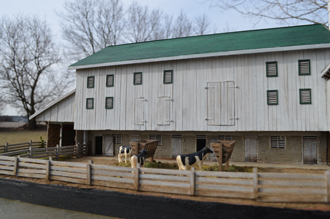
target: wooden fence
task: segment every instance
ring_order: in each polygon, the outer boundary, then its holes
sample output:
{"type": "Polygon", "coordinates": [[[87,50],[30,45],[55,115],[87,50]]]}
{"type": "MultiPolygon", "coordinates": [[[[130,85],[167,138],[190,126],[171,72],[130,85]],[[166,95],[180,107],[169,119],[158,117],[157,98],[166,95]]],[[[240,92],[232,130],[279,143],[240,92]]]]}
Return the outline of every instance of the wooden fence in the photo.
{"type": "Polygon", "coordinates": [[[34,178],[40,178],[48,180],[55,180],[81,184],[94,185],[128,189],[140,191],[155,192],[174,194],[220,197],[225,198],[239,198],[271,202],[318,202],[329,203],[330,199],[330,174],[328,170],[323,174],[260,173],[255,168],[253,173],[220,172],[198,171],[191,170],[186,171],[144,168],[135,168],[101,165],[89,163],[77,163],[35,159],[0,156],[0,174],[34,178]]]}
{"type": "Polygon", "coordinates": [[[82,144],[80,144],[69,146],[65,146],[59,147],[59,144],[55,147],[45,147],[41,148],[41,143],[39,142],[33,142],[31,141],[27,143],[14,144],[10,145],[6,144],[6,148],[7,148],[6,152],[0,154],[0,156],[14,156],[19,155],[20,157],[39,158],[47,158],[47,159],[51,156],[56,158],[58,161],[60,156],[77,156],[77,157],[88,154],[87,153],[87,146],[82,144]]]}
{"type": "MultiPolygon", "coordinates": [[[[31,140],[28,142],[12,144],[8,144],[6,141],[5,145],[0,145],[0,153],[4,153],[17,151],[29,149],[29,147],[36,148],[37,148],[41,147],[42,143],[40,142],[32,142],[31,140]]],[[[46,143],[44,140],[44,145],[46,145],[46,143]]]]}

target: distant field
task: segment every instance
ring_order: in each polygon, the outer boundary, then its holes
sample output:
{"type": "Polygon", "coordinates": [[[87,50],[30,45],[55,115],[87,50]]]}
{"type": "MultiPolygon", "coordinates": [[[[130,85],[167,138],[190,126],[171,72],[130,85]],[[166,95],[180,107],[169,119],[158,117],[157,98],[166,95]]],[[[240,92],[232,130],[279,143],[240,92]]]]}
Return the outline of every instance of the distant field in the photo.
{"type": "Polygon", "coordinates": [[[40,136],[42,136],[42,139],[46,141],[47,139],[47,132],[46,130],[38,131],[30,131],[24,130],[26,131],[16,131],[0,132],[0,145],[4,145],[6,141],[8,144],[12,144],[19,143],[27,142],[30,140],[32,140],[34,142],[40,142],[40,136]]]}

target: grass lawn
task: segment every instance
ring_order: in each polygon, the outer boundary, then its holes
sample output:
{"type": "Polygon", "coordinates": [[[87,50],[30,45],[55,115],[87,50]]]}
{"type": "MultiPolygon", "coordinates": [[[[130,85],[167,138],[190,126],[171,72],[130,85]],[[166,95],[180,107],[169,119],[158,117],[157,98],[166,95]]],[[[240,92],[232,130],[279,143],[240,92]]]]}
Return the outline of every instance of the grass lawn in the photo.
{"type": "Polygon", "coordinates": [[[0,145],[4,145],[6,141],[9,144],[22,143],[27,142],[30,140],[32,140],[34,142],[40,142],[40,135],[45,142],[47,139],[47,131],[45,130],[31,131],[25,130],[23,131],[16,131],[0,132],[0,145]]]}

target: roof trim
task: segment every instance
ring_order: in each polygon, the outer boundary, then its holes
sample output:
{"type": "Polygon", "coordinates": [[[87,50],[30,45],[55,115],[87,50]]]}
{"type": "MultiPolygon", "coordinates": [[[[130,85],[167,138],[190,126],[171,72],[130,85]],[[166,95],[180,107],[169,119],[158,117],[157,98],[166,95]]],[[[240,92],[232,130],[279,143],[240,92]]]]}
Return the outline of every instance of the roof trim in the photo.
{"type": "Polygon", "coordinates": [[[179,56],[167,57],[147,59],[134,60],[114,62],[101,63],[88,65],[73,66],[69,66],[68,70],[79,69],[93,68],[102,67],[122,65],[135,64],[154,62],[170,61],[188,59],[204,58],[221,56],[240,55],[246,54],[265,53],[270,52],[291,51],[296,50],[317,49],[330,48],[330,43],[326,43],[324,44],[314,44],[308,45],[290,46],[284,47],[266,48],[258,49],[242,50],[222,52],[210,53],[199,54],[179,56]]]}
{"type": "Polygon", "coordinates": [[[43,109],[38,111],[29,117],[29,121],[30,120],[36,117],[42,113],[56,104],[61,101],[65,99],[75,93],[76,89],[75,87],[74,89],[62,96],[61,96],[57,99],[53,101],[47,105],[43,109]]]}
{"type": "Polygon", "coordinates": [[[330,79],[330,63],[322,70],[321,75],[321,77],[328,80],[330,79]]]}

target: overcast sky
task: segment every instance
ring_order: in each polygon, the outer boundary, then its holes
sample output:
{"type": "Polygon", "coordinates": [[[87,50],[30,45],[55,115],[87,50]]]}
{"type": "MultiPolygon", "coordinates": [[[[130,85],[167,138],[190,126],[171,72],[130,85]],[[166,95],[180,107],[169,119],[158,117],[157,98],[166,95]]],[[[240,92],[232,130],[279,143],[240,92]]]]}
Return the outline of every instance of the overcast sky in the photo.
{"type": "MultiPolygon", "coordinates": [[[[211,23],[212,33],[215,27],[216,27],[217,32],[236,31],[277,27],[279,25],[272,21],[268,22],[261,22],[256,25],[252,24],[249,19],[243,17],[234,11],[230,11],[223,13],[217,8],[213,8],[209,7],[209,2],[204,3],[204,0],[136,0],[141,5],[148,5],[150,9],[161,9],[167,14],[176,17],[180,12],[182,10],[188,15],[190,19],[194,19],[195,17],[204,13],[207,15],[211,23]]],[[[59,19],[55,12],[62,12],[65,0],[0,0],[0,17],[7,16],[12,16],[20,14],[23,15],[36,15],[47,21],[51,28],[53,33],[58,41],[61,40],[61,30],[59,24],[59,19]]],[[[18,113],[13,109],[8,107],[4,114],[7,115],[15,115],[18,113]]],[[[125,9],[134,1],[132,0],[122,0],[125,9]]]]}

